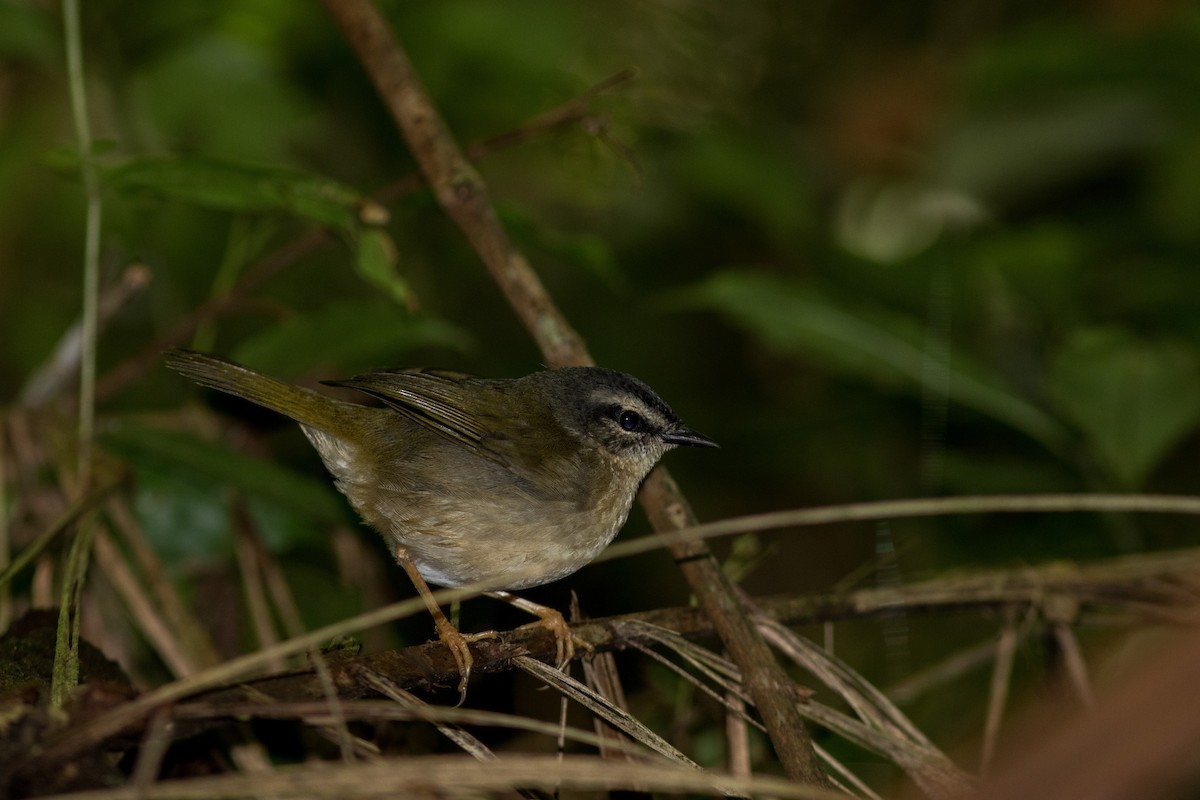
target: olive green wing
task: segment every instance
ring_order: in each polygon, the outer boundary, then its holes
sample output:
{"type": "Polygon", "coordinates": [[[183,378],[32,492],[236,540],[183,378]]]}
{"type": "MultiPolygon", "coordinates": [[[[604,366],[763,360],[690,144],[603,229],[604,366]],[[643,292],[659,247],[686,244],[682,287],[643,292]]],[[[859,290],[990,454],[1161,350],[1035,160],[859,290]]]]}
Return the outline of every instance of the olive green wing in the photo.
{"type": "Polygon", "coordinates": [[[462,373],[414,368],[366,373],[349,379],[323,382],[328,385],[352,388],[377,398],[389,407],[416,422],[472,450],[478,450],[489,435],[487,423],[477,413],[481,394],[487,394],[485,386],[488,382],[462,373]]]}
{"type": "Polygon", "coordinates": [[[511,382],[485,379],[455,372],[423,369],[401,369],[367,373],[347,380],[325,381],[329,385],[353,388],[377,398],[393,410],[481,456],[503,465],[532,491],[544,491],[547,477],[560,471],[562,435],[561,428],[549,411],[511,388],[511,382]]]}

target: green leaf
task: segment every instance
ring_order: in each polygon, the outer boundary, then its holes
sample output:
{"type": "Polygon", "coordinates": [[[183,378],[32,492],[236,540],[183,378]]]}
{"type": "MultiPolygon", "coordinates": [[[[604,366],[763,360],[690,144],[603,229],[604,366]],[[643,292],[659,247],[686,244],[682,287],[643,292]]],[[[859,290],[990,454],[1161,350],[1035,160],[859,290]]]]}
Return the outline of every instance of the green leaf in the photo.
{"type": "Polygon", "coordinates": [[[1069,435],[1055,419],[1008,388],[1001,379],[959,353],[953,353],[947,342],[931,342],[921,321],[884,312],[849,311],[812,289],[769,275],[744,271],[728,271],[718,274],[685,295],[685,302],[718,310],[780,352],[816,358],[848,375],[895,387],[919,395],[926,389],[940,390],[942,381],[948,380],[950,400],[1024,432],[1054,452],[1064,451],[1069,435]],[[948,364],[935,366],[946,371],[935,386],[928,352],[951,353],[948,364]]]}
{"type": "Polygon", "coordinates": [[[324,177],[290,169],[242,164],[195,156],[137,158],[107,169],[102,173],[106,186],[119,191],[145,191],[205,207],[234,212],[285,212],[313,220],[348,233],[357,232],[360,226],[358,212],[364,200],[362,195],[348,186],[324,177]]]}
{"type": "Polygon", "coordinates": [[[47,66],[53,63],[58,54],[57,34],[50,23],[52,16],[33,4],[15,3],[0,3],[0,55],[8,64],[27,59],[47,66]]]}
{"type": "Polygon", "coordinates": [[[1078,332],[1063,345],[1054,358],[1048,378],[1048,392],[1066,416],[1080,428],[1102,461],[1120,481],[1131,487],[1139,487],[1168,451],[1200,424],[1200,372],[1193,351],[1175,343],[1140,341],[1122,330],[1094,329],[1078,332]]]}
{"type": "Polygon", "coordinates": [[[363,229],[358,237],[355,252],[355,265],[358,272],[367,282],[383,291],[403,306],[408,306],[412,300],[412,294],[408,284],[397,270],[397,252],[395,244],[387,232],[379,228],[363,229]]]}
{"type": "Polygon", "coordinates": [[[405,314],[392,306],[364,306],[359,303],[330,304],[313,315],[292,318],[244,341],[233,353],[233,359],[274,374],[298,375],[318,363],[374,365],[396,365],[405,353],[417,348],[439,347],[461,352],[471,348],[470,338],[463,330],[437,318],[405,314]]]}

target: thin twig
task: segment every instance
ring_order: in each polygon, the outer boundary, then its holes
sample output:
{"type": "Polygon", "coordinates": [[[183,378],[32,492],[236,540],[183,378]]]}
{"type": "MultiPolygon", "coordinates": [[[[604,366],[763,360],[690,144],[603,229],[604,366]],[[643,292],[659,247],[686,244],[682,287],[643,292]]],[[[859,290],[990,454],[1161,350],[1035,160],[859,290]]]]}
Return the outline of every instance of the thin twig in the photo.
{"type": "Polygon", "coordinates": [[[78,448],[78,473],[81,490],[86,490],[91,478],[91,465],[94,430],[96,359],[96,340],[98,329],[99,261],[102,211],[103,207],[98,175],[92,152],[92,140],[83,67],[83,53],[79,6],[79,0],[63,0],[64,37],[72,114],[86,204],[86,213],[83,267],[83,305],[80,328],[81,337],[78,448]]]}
{"type": "Polygon", "coordinates": [[[731,775],[747,777],[752,774],[751,759],[744,701],[736,693],[726,691],[724,700],[735,709],[725,713],[725,737],[727,749],[727,767],[731,775]]]}
{"type": "Polygon", "coordinates": [[[167,800],[171,798],[293,797],[320,798],[385,798],[419,796],[489,796],[519,786],[552,790],[557,784],[568,790],[627,789],[641,784],[656,792],[719,794],[728,793],[808,800],[845,800],[843,795],[769,776],[744,779],[661,763],[616,763],[591,756],[568,756],[561,760],[553,756],[523,755],[486,763],[466,760],[458,755],[392,758],[375,764],[333,765],[323,762],[280,766],[268,775],[226,774],[160,782],[146,788],[127,787],[49,796],[45,800],[167,800]]]}
{"type": "MultiPolygon", "coordinates": [[[[263,607],[265,633],[274,639],[274,631],[263,591],[264,584],[288,636],[293,638],[302,636],[306,630],[294,598],[278,564],[261,541],[244,501],[239,498],[234,509],[240,551],[245,550],[238,558],[246,562],[244,572],[256,589],[251,598],[263,607]]],[[[334,720],[331,731],[346,763],[354,763],[356,750],[354,738],[349,731],[340,710],[340,701],[327,660],[318,647],[309,648],[308,655],[329,708],[330,717],[334,720]]]]}
{"type": "MultiPolygon", "coordinates": [[[[493,762],[497,758],[494,752],[478,738],[460,726],[452,723],[440,721],[431,713],[431,707],[425,702],[397,686],[385,677],[374,672],[364,675],[381,693],[406,710],[412,711],[417,718],[431,723],[447,738],[476,760],[483,762],[493,762]]],[[[546,800],[550,795],[536,791],[518,788],[518,793],[529,800],[546,800]]],[[[565,737],[565,724],[558,734],[565,737]]]]}
{"type": "Polygon", "coordinates": [[[144,788],[150,786],[157,780],[165,754],[173,740],[173,722],[169,710],[164,708],[153,714],[142,739],[141,745],[129,783],[134,787],[144,788]]]}
{"type": "MultiPolygon", "coordinates": [[[[342,710],[347,718],[375,723],[389,721],[423,721],[431,723],[491,727],[552,738],[562,735],[568,740],[599,750],[606,746],[603,738],[590,731],[569,727],[565,730],[557,723],[546,722],[519,715],[470,708],[433,705],[410,706],[397,704],[391,700],[359,700],[343,702],[342,710]]],[[[311,725],[326,725],[330,720],[327,704],[321,701],[285,702],[256,702],[243,700],[236,703],[210,704],[202,702],[190,702],[173,707],[172,714],[179,723],[186,722],[249,718],[285,720],[298,720],[311,725]]],[[[638,760],[650,758],[645,748],[627,739],[607,743],[611,749],[638,760]]]]}
{"type": "MultiPolygon", "coordinates": [[[[591,689],[617,707],[625,711],[629,710],[622,683],[613,654],[609,652],[592,651],[582,662],[585,684],[591,689]]],[[[632,744],[624,734],[598,717],[594,717],[593,722],[596,733],[600,738],[601,744],[599,749],[602,757],[627,759],[630,753],[624,746],[632,744]]],[[[577,624],[584,621],[577,597],[573,592],[571,598],[571,622],[577,624]]],[[[564,711],[566,699],[564,696],[564,711]]]]}
{"type": "Polygon", "coordinates": [[[53,524],[39,535],[14,558],[0,574],[0,587],[4,587],[27,565],[31,562],[56,538],[67,530],[124,483],[125,476],[121,475],[91,489],[86,495],[76,502],[53,524]]]}
{"type": "MultiPolygon", "coordinates": [[[[426,608],[422,598],[411,598],[336,623],[268,648],[232,659],[207,669],[195,675],[160,686],[109,712],[77,726],[63,734],[55,743],[44,750],[38,757],[49,763],[56,763],[88,749],[137,724],[160,707],[204,690],[236,680],[261,669],[278,658],[302,652],[358,629],[385,623],[411,615],[426,608]]],[[[441,603],[473,594],[469,589],[440,590],[435,596],[441,603]]]]}
{"type": "Polygon", "coordinates": [[[822,526],[832,524],[889,519],[963,515],[1025,513],[1150,513],[1200,516],[1200,496],[1189,495],[1117,494],[1029,494],[1025,495],[979,495],[872,501],[767,512],[688,526],[611,545],[595,561],[602,561],[631,556],[684,542],[781,528],[822,526]]]}
{"type": "Polygon", "coordinates": [[[334,241],[334,234],[324,229],[312,229],[259,260],[252,269],[248,270],[229,292],[212,299],[180,320],[168,331],[147,344],[140,352],[124,361],[104,376],[97,384],[96,395],[99,400],[110,398],[122,389],[140,379],[152,368],[161,363],[164,349],[185,344],[201,325],[239,306],[245,296],[287,267],[299,261],[323,245],[334,241]]]}
{"type": "Polygon", "coordinates": [[[1084,706],[1089,708],[1095,705],[1095,696],[1092,689],[1087,666],[1077,638],[1069,625],[1061,621],[1057,621],[1051,624],[1052,632],[1061,651],[1067,675],[1072,686],[1084,706]]]}
{"type": "MultiPolygon", "coordinates": [[[[66,391],[79,378],[84,350],[83,337],[83,321],[78,321],[63,334],[49,360],[36,371],[26,382],[19,396],[19,403],[26,408],[36,408],[46,405],[66,391]]],[[[144,264],[131,264],[125,269],[116,283],[104,287],[99,297],[97,326],[102,330],[131,299],[135,297],[149,284],[151,275],[149,270],[144,264]]]]}
{"type": "Polygon", "coordinates": [[[184,677],[195,673],[199,666],[194,662],[175,629],[167,624],[160,613],[160,608],[149,598],[116,546],[107,530],[100,530],[94,544],[94,554],[98,566],[124,602],[143,635],[174,676],[184,677]]]}
{"type": "Polygon", "coordinates": [[[324,4],[345,35],[408,144],[437,200],[471,243],[552,366],[576,365],[592,363],[582,340],[563,317],[522,254],[515,248],[498,218],[484,183],[455,141],[423,87],[405,53],[378,9],[368,0],[325,0],[324,4]]]}
{"type": "Polygon", "coordinates": [[[1018,626],[1016,610],[1012,608],[1006,616],[1006,621],[1001,633],[996,651],[994,667],[990,685],[989,697],[980,760],[980,775],[986,775],[994,755],[998,740],[1000,728],[1010,689],[1013,664],[1018,636],[1018,626]]]}
{"type": "MultiPolygon", "coordinates": [[[[880,691],[850,666],[773,620],[760,619],[759,623],[770,642],[837,693],[853,710],[870,731],[878,731],[886,748],[882,751],[895,760],[927,795],[934,798],[959,798],[972,787],[972,778],[961,770],[940,750],[880,691]]],[[[815,704],[809,702],[801,712],[808,713],[815,704]]]]}
{"type": "Polygon", "coordinates": [[[1084,714],[1073,713],[1074,698],[1059,703],[1051,696],[1043,697],[1036,714],[1022,722],[1016,745],[997,766],[996,775],[972,797],[976,800],[1059,800],[1063,798],[1105,798],[1109,800],[1143,800],[1147,798],[1195,797],[1196,786],[1196,742],[1200,740],[1200,714],[1196,714],[1196,665],[1200,663],[1200,628],[1172,630],[1172,636],[1139,654],[1136,664],[1113,676],[1112,691],[1106,692],[1095,708],[1084,714]]]}
{"type": "Polygon", "coordinates": [[[914,673],[884,690],[884,693],[896,703],[901,705],[911,703],[923,694],[947,683],[994,660],[997,644],[994,636],[986,640],[955,652],[943,660],[927,668],[914,673]]]}
{"type": "Polygon", "coordinates": [[[210,667],[219,661],[215,647],[206,629],[184,604],[173,581],[169,579],[156,551],[148,544],[140,527],[124,498],[114,496],[106,506],[106,515],[112,524],[111,532],[132,555],[158,608],[188,655],[188,661],[198,669],[210,667]]]}

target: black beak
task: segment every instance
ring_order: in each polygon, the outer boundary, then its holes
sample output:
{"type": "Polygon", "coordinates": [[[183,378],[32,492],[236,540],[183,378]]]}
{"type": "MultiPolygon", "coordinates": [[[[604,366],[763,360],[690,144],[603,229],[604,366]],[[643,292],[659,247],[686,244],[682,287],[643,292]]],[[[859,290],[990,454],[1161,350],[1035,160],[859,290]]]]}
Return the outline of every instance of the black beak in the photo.
{"type": "Polygon", "coordinates": [[[664,432],[661,436],[662,441],[672,445],[680,445],[698,447],[707,447],[716,448],[720,446],[717,443],[705,436],[681,426],[678,428],[670,431],[664,432]]]}

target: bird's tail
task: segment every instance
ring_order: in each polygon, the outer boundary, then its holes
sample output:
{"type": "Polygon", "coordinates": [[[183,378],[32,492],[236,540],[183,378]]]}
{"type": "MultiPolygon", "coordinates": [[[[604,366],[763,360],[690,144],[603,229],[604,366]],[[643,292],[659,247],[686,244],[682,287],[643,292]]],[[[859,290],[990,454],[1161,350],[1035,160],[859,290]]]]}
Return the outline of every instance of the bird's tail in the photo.
{"type": "Polygon", "coordinates": [[[202,385],[242,398],[287,416],[303,425],[325,430],[340,417],[339,407],[345,404],[311,390],[289,384],[219,357],[184,349],[175,349],[168,352],[166,359],[167,366],[202,385]]]}

